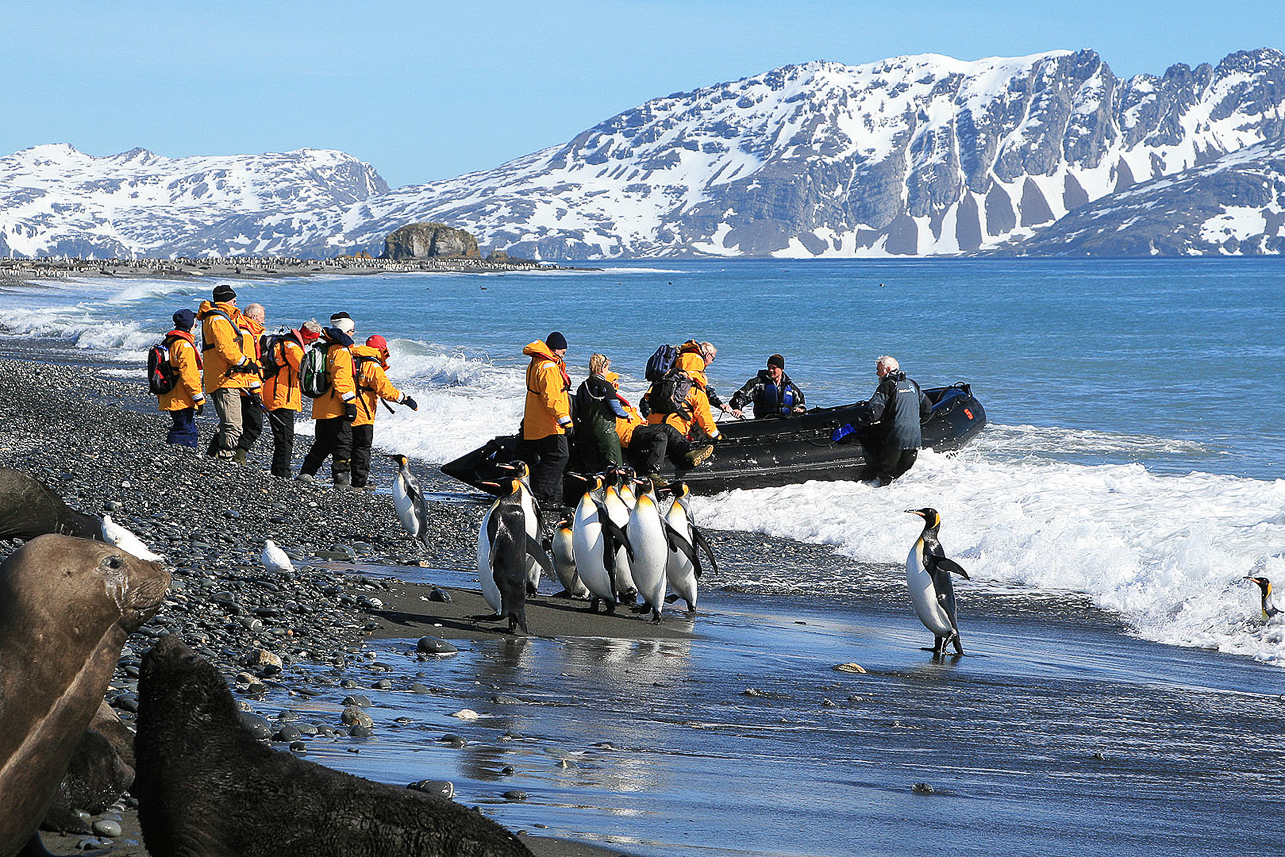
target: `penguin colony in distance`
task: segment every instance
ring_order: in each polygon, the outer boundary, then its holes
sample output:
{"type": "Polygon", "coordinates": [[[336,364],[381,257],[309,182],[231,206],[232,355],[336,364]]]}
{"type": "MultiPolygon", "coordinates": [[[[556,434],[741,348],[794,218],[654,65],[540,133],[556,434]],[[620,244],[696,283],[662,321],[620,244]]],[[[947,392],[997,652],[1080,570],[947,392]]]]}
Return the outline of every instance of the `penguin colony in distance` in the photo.
{"type": "Polygon", "coordinates": [[[1282,612],[1282,608],[1277,602],[1271,582],[1266,577],[1258,576],[1248,576],[1243,579],[1254,583],[1260,588],[1261,597],[1262,614],[1264,621],[1269,620],[1282,612]]]}
{"type": "Polygon", "coordinates": [[[403,527],[412,538],[418,539],[427,546],[428,542],[428,515],[427,502],[410,470],[407,457],[400,454],[394,454],[389,457],[399,465],[399,472],[393,483],[393,495],[396,512],[403,527]]]}
{"type": "Polygon", "coordinates": [[[936,657],[942,655],[947,644],[953,644],[957,654],[964,654],[958,629],[954,591],[950,576],[951,572],[969,580],[967,572],[957,563],[946,557],[938,538],[941,519],[937,511],[931,508],[905,510],[924,519],[924,528],[906,558],[906,578],[913,606],[919,619],[935,638],[932,651],[936,657]]]}

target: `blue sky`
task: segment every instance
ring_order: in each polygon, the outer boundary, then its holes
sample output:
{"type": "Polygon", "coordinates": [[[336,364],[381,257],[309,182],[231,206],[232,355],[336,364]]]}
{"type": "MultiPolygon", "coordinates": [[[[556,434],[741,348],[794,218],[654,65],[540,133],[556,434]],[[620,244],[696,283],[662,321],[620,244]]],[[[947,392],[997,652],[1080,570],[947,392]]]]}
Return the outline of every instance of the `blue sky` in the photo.
{"type": "Polygon", "coordinates": [[[570,139],[579,132],[650,98],[761,73],[783,65],[817,59],[859,64],[901,54],[938,53],[966,60],[1091,47],[1121,76],[1162,72],[1173,63],[1215,63],[1231,51],[1285,45],[1285,0],[1234,0],[1224,3],[1099,0],[1002,2],[768,0],[547,0],[543,2],[270,2],[116,2],[4,1],[0,154],[44,143],[68,143],[91,155],[111,155],[140,145],[164,156],[253,153],[310,147],[342,149],[374,165],[394,188],[483,169],[570,139]]]}

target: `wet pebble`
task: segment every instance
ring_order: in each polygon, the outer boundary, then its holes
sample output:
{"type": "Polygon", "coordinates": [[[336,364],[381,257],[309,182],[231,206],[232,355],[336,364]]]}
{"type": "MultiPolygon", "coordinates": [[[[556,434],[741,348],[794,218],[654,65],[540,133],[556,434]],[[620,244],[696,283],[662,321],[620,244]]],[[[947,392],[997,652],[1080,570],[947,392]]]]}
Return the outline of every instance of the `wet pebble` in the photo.
{"type": "Polygon", "coordinates": [[[417,646],[418,651],[422,653],[436,655],[449,655],[457,653],[458,649],[450,643],[441,639],[429,636],[426,636],[419,639],[417,646]]]}
{"type": "Polygon", "coordinates": [[[453,784],[449,781],[425,780],[421,780],[408,785],[407,788],[448,799],[453,798],[455,792],[453,784]]]}
{"type": "Polygon", "coordinates": [[[502,797],[508,801],[523,801],[527,800],[528,796],[526,792],[519,790],[510,790],[503,793],[502,797]]]}
{"type": "Polygon", "coordinates": [[[111,838],[116,838],[120,836],[122,832],[122,827],[117,821],[109,819],[99,819],[93,823],[92,829],[94,833],[100,836],[111,838]]]}
{"type": "Polygon", "coordinates": [[[936,792],[935,788],[929,784],[924,782],[914,783],[912,790],[913,792],[919,794],[930,795],[936,792]]]}
{"type": "Polygon", "coordinates": [[[373,719],[358,707],[354,705],[350,705],[343,710],[341,717],[341,722],[347,726],[361,726],[365,728],[369,728],[373,727],[373,719]]]}
{"type": "Polygon", "coordinates": [[[273,734],[272,727],[267,719],[257,714],[249,712],[240,712],[239,715],[242,725],[257,739],[269,739],[273,734]]]}
{"type": "Polygon", "coordinates": [[[442,736],[438,739],[439,742],[456,749],[465,747],[468,743],[466,739],[458,734],[449,733],[442,736]]]}

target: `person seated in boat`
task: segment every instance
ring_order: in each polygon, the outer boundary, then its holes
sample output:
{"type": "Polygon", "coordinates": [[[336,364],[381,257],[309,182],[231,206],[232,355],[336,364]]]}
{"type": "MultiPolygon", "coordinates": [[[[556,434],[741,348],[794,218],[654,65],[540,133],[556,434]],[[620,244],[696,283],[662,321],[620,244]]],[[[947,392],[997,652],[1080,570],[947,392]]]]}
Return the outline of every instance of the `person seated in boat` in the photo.
{"type": "Polygon", "coordinates": [[[611,362],[604,354],[593,353],[589,362],[589,374],[576,391],[573,412],[576,446],[584,472],[596,473],[624,463],[621,441],[617,431],[617,420],[629,418],[616,389],[606,376],[611,362]]]}
{"type": "Polygon", "coordinates": [[[754,417],[784,416],[805,411],[804,394],[784,371],[784,356],[774,353],[767,359],[767,368],[758,372],[756,376],[748,380],[731,398],[730,413],[739,418],[743,416],[743,408],[752,403],[754,417]]]}
{"type": "Polygon", "coordinates": [[[721,436],[713,416],[707,388],[705,369],[717,353],[713,345],[692,340],[682,346],[676,366],[683,371],[654,384],[647,394],[647,425],[634,430],[630,446],[630,453],[640,473],[655,474],[660,464],[666,456],[681,470],[699,465],[713,454],[713,443],[721,436]]]}
{"type": "Polygon", "coordinates": [[[875,368],[879,383],[873,396],[864,404],[859,422],[854,426],[864,448],[865,465],[859,479],[866,481],[877,481],[879,486],[885,486],[911,469],[917,458],[917,453],[922,444],[921,422],[931,416],[932,404],[917,383],[908,377],[894,357],[884,355],[878,358],[875,368]]]}

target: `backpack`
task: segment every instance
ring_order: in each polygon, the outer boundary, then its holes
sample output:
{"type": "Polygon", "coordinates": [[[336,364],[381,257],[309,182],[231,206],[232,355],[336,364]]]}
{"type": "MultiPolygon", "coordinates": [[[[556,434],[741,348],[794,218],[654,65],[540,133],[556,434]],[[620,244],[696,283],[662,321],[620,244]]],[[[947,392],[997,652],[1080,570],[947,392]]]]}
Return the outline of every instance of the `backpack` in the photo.
{"type": "Polygon", "coordinates": [[[170,359],[169,339],[168,337],[148,348],[147,353],[147,372],[149,391],[152,395],[162,395],[172,391],[177,381],[178,374],[170,359]]]}
{"type": "Polygon", "coordinates": [[[284,361],[284,349],[279,347],[284,341],[296,341],[289,329],[282,329],[275,333],[261,335],[260,340],[261,363],[264,379],[277,376],[287,365],[284,361]],[[281,361],[277,360],[280,354],[281,361]]]}
{"type": "Polygon", "coordinates": [[[690,375],[680,369],[672,369],[659,380],[653,383],[648,399],[651,412],[659,414],[678,414],[684,416],[689,414],[687,399],[694,384],[690,375]]]}
{"type": "Polygon", "coordinates": [[[311,398],[315,398],[323,395],[330,389],[331,383],[327,371],[327,348],[322,345],[314,345],[305,355],[301,363],[300,374],[300,387],[303,394],[311,398]]]}
{"type": "Polygon", "coordinates": [[[672,369],[677,361],[680,351],[678,346],[668,345],[661,345],[647,361],[644,375],[646,380],[653,383],[661,381],[672,369]]]}

